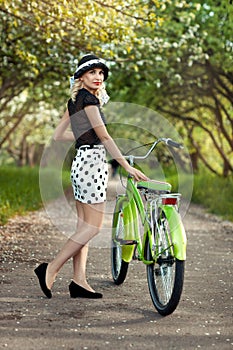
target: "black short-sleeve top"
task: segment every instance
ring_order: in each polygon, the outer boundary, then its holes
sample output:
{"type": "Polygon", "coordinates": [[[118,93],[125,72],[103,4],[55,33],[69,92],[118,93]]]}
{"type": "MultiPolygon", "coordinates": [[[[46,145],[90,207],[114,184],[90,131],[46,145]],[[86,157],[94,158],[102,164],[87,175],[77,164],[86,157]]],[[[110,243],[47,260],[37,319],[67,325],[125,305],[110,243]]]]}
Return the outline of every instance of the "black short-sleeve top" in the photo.
{"type": "Polygon", "coordinates": [[[106,121],[103,113],[100,107],[100,103],[98,98],[87,90],[84,88],[80,89],[76,97],[76,101],[74,103],[71,98],[68,102],[68,109],[71,122],[71,127],[75,137],[76,143],[75,147],[78,148],[83,145],[97,145],[101,143],[100,139],[99,139],[94,130],[85,112],[84,108],[90,105],[96,105],[98,108],[102,119],[105,125],[106,121]]]}

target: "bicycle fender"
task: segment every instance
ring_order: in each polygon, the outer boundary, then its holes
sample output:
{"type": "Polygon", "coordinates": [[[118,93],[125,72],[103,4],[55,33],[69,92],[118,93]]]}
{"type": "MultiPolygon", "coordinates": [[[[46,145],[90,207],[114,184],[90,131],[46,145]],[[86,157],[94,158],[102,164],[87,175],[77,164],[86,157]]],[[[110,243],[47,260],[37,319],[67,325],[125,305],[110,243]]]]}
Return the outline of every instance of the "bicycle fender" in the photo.
{"type": "Polygon", "coordinates": [[[177,259],[182,260],[186,260],[186,254],[187,240],[185,231],[181,218],[180,214],[177,211],[173,206],[168,206],[164,205],[163,207],[162,205],[162,210],[164,211],[168,221],[171,232],[171,235],[174,247],[174,254],[177,259]]]}
{"type": "MultiPolygon", "coordinates": [[[[123,213],[124,229],[125,235],[124,239],[127,240],[133,240],[134,238],[134,228],[132,211],[131,204],[130,206],[129,202],[124,202],[123,205],[123,213]]],[[[129,263],[132,259],[134,251],[134,245],[122,245],[122,258],[124,261],[129,263]]]]}
{"type": "Polygon", "coordinates": [[[138,218],[138,214],[136,204],[134,199],[133,198],[130,202],[131,209],[132,215],[131,219],[132,217],[133,229],[133,235],[132,239],[137,239],[137,238],[139,235],[138,218]]]}

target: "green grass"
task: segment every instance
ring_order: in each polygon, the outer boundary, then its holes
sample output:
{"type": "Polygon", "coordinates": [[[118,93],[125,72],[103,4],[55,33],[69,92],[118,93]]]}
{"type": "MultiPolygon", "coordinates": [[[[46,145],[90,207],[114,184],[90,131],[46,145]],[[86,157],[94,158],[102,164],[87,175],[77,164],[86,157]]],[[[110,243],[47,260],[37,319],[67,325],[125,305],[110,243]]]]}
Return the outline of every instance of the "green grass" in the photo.
{"type": "MultiPolygon", "coordinates": [[[[26,167],[22,168],[12,167],[0,167],[0,224],[5,224],[9,218],[17,214],[22,215],[30,211],[36,210],[42,207],[44,201],[48,201],[61,195],[63,188],[61,188],[59,176],[61,176],[56,169],[42,169],[39,175],[39,168],[30,168],[26,167]]],[[[192,194],[192,202],[203,205],[210,212],[216,214],[225,219],[233,221],[233,177],[224,178],[220,178],[209,173],[203,173],[194,177],[194,186],[192,194]]],[[[185,199],[186,193],[190,193],[190,186],[191,182],[188,175],[181,178],[182,183],[179,189],[185,199]]],[[[70,185],[69,170],[63,171],[62,178],[63,187],[65,188],[70,185]]],[[[171,183],[173,187],[173,191],[177,191],[177,176],[168,176],[166,180],[171,183]]]]}
{"type": "MultiPolygon", "coordinates": [[[[208,212],[215,214],[227,220],[233,221],[233,177],[224,178],[213,175],[212,174],[203,172],[202,174],[195,175],[193,179],[193,187],[191,200],[193,203],[200,204],[207,209],[208,212]]],[[[185,176],[185,175],[181,177],[181,182],[179,190],[182,194],[182,198],[187,198],[187,194],[190,194],[189,187],[191,184],[190,180],[190,176],[185,176]]],[[[172,184],[173,191],[177,191],[177,176],[171,176],[166,180],[172,184]]]]}
{"type": "MultiPolygon", "coordinates": [[[[184,173],[180,174],[179,181],[176,174],[172,175],[170,169],[165,170],[165,177],[168,182],[172,184],[172,191],[175,192],[177,191],[182,193],[182,197],[186,199],[191,199],[192,203],[200,204],[207,209],[208,212],[215,214],[227,220],[233,221],[233,176],[225,178],[214,175],[209,172],[202,170],[200,174],[195,174],[193,178],[191,176],[184,173]]],[[[153,179],[157,179],[161,180],[156,174],[156,170],[146,171],[153,179]]]]}
{"type": "Polygon", "coordinates": [[[233,221],[233,176],[226,178],[221,178],[217,176],[210,174],[203,173],[203,174],[195,176],[194,181],[194,189],[193,193],[192,200],[195,203],[204,205],[208,210],[210,212],[218,215],[227,220],[233,221]]]}
{"type": "Polygon", "coordinates": [[[233,176],[225,178],[214,175],[209,172],[202,170],[200,174],[190,175],[180,172],[178,177],[173,168],[163,169],[164,175],[160,169],[152,169],[147,165],[143,164],[142,169],[151,179],[166,181],[172,184],[172,192],[180,192],[185,200],[191,200],[193,203],[200,204],[209,212],[217,215],[223,219],[233,221],[233,176]]]}
{"type": "MultiPolygon", "coordinates": [[[[39,180],[40,179],[39,172],[39,168],[32,168],[26,167],[20,168],[8,166],[0,167],[0,224],[4,224],[7,223],[8,219],[16,214],[23,215],[29,211],[37,210],[42,207],[43,201],[41,195],[41,186],[39,180]]],[[[53,169],[42,169],[43,178],[46,178],[49,185],[46,194],[46,200],[50,200],[59,196],[60,194],[58,183],[57,171],[53,169]]],[[[64,172],[63,179],[63,186],[66,187],[70,184],[68,172],[64,172]]]]}

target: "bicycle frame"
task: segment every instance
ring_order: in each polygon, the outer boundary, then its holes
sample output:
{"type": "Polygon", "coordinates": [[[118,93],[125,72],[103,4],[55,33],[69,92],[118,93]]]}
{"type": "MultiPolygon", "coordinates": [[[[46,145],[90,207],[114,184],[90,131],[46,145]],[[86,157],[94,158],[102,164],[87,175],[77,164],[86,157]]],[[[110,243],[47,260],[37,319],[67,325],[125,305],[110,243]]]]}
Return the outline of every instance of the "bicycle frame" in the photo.
{"type": "MultiPolygon", "coordinates": [[[[119,285],[123,283],[127,274],[129,263],[132,259],[142,261],[146,266],[148,287],[153,304],[157,311],[164,316],[171,314],[176,308],[180,300],[182,292],[184,277],[186,254],[186,236],[179,212],[180,193],[171,193],[171,184],[164,182],[149,179],[135,182],[130,174],[128,174],[125,194],[118,196],[113,216],[112,229],[112,245],[111,252],[112,276],[115,284],[119,285]]],[[[131,166],[134,166],[134,161],[147,159],[158,143],[162,142],[170,147],[183,148],[183,146],[171,139],[161,138],[150,144],[152,145],[148,152],[143,156],[125,155],[131,166]]]]}
{"type": "MultiPolygon", "coordinates": [[[[133,178],[128,177],[127,181],[126,194],[118,197],[116,210],[120,210],[121,206],[123,209],[123,216],[125,232],[124,240],[133,241],[134,243],[128,245],[123,243],[122,248],[122,259],[126,262],[130,262],[133,257],[135,249],[135,243],[138,254],[138,260],[142,261],[145,264],[152,264],[158,259],[158,255],[154,249],[154,238],[151,231],[150,223],[148,220],[142,199],[137,188],[132,179],[133,178]],[[147,240],[149,240],[153,260],[147,260],[145,257],[145,248],[147,240]],[[140,237],[138,221],[138,215],[139,215],[144,228],[143,239],[140,237]]],[[[169,227],[171,231],[172,242],[174,254],[175,257],[180,260],[186,260],[186,245],[187,245],[185,232],[180,215],[174,205],[168,204],[158,203],[158,206],[165,214],[169,223],[169,227]]]]}

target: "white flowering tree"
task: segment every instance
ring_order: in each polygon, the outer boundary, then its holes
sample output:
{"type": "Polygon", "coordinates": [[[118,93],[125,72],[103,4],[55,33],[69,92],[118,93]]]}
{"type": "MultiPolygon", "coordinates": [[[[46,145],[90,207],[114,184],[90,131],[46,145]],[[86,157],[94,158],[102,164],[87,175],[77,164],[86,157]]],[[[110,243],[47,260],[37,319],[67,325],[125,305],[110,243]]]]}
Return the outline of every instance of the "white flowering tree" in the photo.
{"type": "Polygon", "coordinates": [[[1,24],[0,22],[1,35],[0,68],[1,72],[0,83],[0,123],[1,127],[0,136],[0,143],[1,153],[8,153],[21,164],[25,164],[29,157],[25,155],[30,148],[31,154],[33,147],[29,147],[33,141],[43,143],[48,125],[54,124],[54,119],[62,114],[69,94],[68,83],[69,76],[76,66],[78,58],[84,53],[93,52],[111,61],[116,59],[121,50],[130,50],[138,40],[134,28],[155,26],[156,19],[150,5],[155,6],[158,1],[146,2],[136,1],[88,0],[82,1],[52,0],[48,2],[41,1],[2,0],[0,4],[1,24]],[[39,142],[37,134],[38,130],[41,137],[39,142]],[[45,111],[41,112],[41,102],[45,111]],[[51,119],[47,120],[46,115],[50,115],[51,119]]]}
{"type": "Polygon", "coordinates": [[[193,165],[197,171],[200,161],[214,173],[226,176],[233,174],[233,112],[232,108],[233,100],[233,31],[232,27],[233,7],[229,1],[217,1],[213,0],[199,1],[165,1],[160,1],[160,7],[156,9],[157,18],[162,18],[155,29],[145,29],[139,46],[132,53],[136,59],[129,65],[125,66],[127,70],[124,81],[118,73],[114,82],[119,85],[122,99],[135,100],[156,110],[169,117],[185,137],[193,159],[193,165]]]}
{"type": "Polygon", "coordinates": [[[75,69],[76,59],[84,53],[92,51],[111,61],[112,78],[107,83],[113,100],[139,103],[152,108],[170,118],[177,128],[184,136],[192,156],[194,168],[198,169],[200,161],[212,172],[226,176],[233,173],[233,120],[232,110],[233,96],[233,50],[232,33],[233,7],[228,0],[207,0],[203,1],[165,0],[152,1],[92,0],[79,1],[53,0],[49,2],[39,1],[2,0],[0,5],[2,41],[0,55],[1,62],[0,95],[0,147],[2,151],[14,153],[14,159],[21,158],[14,151],[13,145],[21,140],[32,143],[35,134],[35,142],[39,142],[36,129],[40,131],[41,140],[45,140],[47,131],[64,111],[64,104],[69,95],[68,80],[70,72],[75,69]],[[22,131],[27,131],[27,127],[31,130],[26,137],[22,137],[22,131]],[[45,110],[41,114],[41,104],[45,110]],[[29,123],[36,126],[30,129],[29,123]]]}

